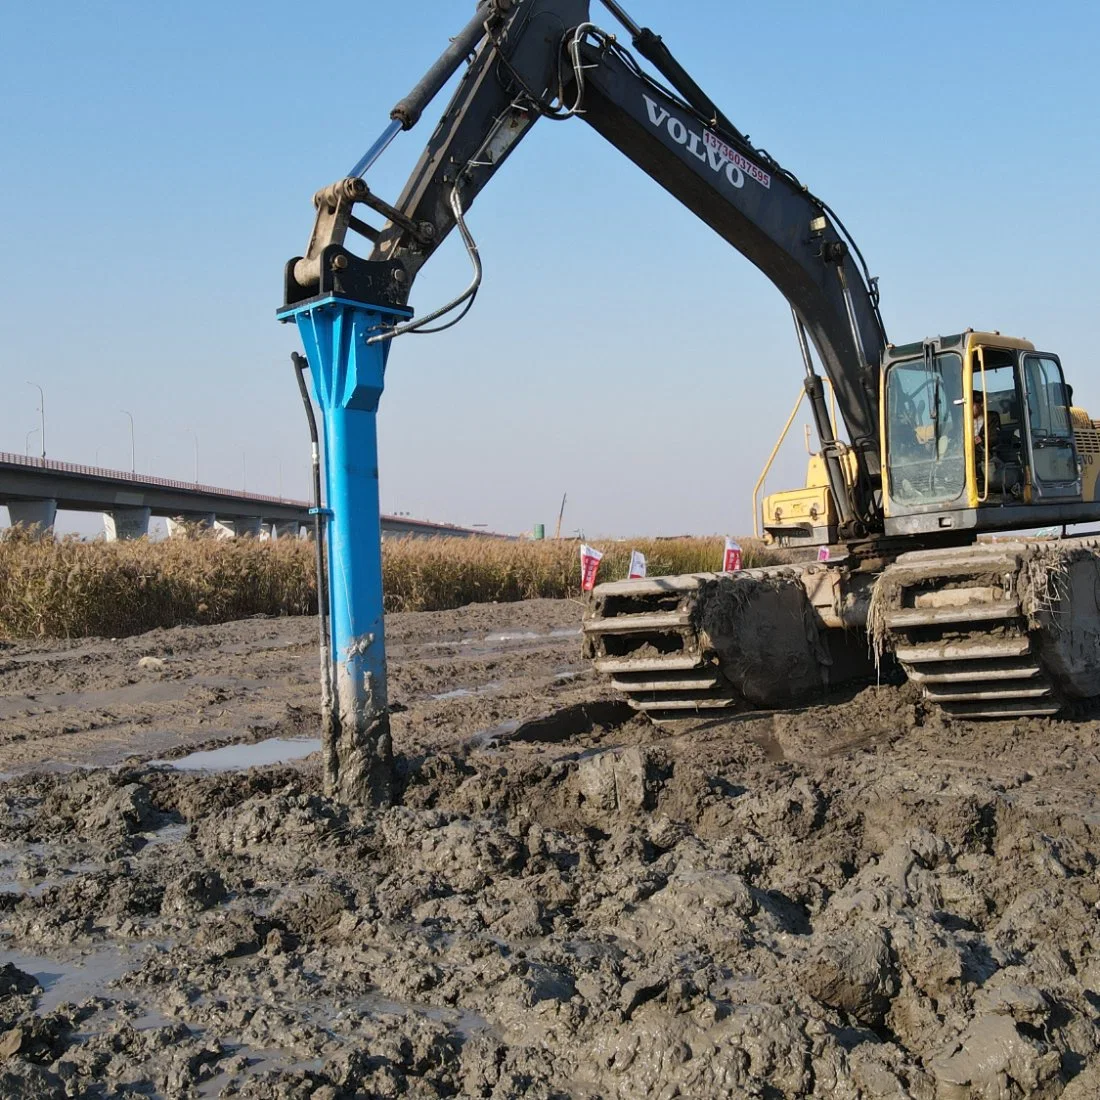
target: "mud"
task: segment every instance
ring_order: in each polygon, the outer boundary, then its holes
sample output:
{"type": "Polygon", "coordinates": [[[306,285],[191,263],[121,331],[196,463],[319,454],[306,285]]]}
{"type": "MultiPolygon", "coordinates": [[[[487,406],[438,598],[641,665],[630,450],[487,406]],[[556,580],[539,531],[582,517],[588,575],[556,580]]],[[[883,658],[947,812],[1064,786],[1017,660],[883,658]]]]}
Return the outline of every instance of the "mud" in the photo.
{"type": "Polygon", "coordinates": [[[770,571],[747,572],[709,582],[699,594],[698,604],[705,647],[716,651],[722,671],[742,697],[755,706],[775,706],[791,699],[801,700],[817,693],[829,682],[830,654],[804,585],[792,571],[781,567],[770,571]]]}
{"type": "Polygon", "coordinates": [[[398,804],[372,815],[343,809],[322,796],[320,753],[292,759],[316,734],[314,622],[288,619],[166,631],[128,640],[5,646],[0,659],[0,1033],[0,1095],[7,1097],[597,1097],[1086,1098],[1100,1096],[1099,723],[1094,720],[967,724],[929,715],[912,689],[869,686],[780,711],[670,729],[625,716],[579,659],[579,605],[541,601],[390,618],[392,724],[398,804]]]}

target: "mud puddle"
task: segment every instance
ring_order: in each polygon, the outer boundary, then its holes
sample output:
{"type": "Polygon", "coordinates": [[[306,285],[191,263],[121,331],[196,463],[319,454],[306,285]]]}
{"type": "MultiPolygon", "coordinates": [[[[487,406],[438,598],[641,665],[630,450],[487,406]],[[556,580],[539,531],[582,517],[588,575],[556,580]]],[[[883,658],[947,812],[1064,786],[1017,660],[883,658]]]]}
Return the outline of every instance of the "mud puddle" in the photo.
{"type": "Polygon", "coordinates": [[[503,685],[498,682],[494,681],[478,687],[460,687],[428,696],[431,700],[439,702],[462,698],[468,698],[500,691],[503,685]]]}
{"type": "Polygon", "coordinates": [[[112,707],[157,704],[178,700],[187,693],[187,685],[175,682],[141,682],[112,689],[86,692],[31,694],[0,699],[0,720],[9,719],[18,715],[52,709],[73,710],[104,710],[112,707]]]}
{"type": "MultiPolygon", "coordinates": [[[[77,1004],[115,992],[126,976],[135,972],[156,948],[144,945],[138,948],[111,946],[99,947],[86,953],[44,956],[0,948],[0,964],[9,964],[32,976],[41,988],[36,1007],[39,1013],[48,1014],[63,1004],[77,1004]]],[[[146,1027],[163,1021],[163,1017],[156,1013],[142,1013],[146,1027]]]]}
{"type": "Polygon", "coordinates": [[[523,630],[505,630],[483,635],[468,636],[450,639],[421,642],[414,645],[398,643],[392,648],[397,652],[409,652],[454,651],[467,657],[478,656],[488,656],[502,652],[530,650],[561,642],[566,639],[579,638],[582,632],[579,627],[566,627],[545,631],[523,630]]]}
{"type": "Polygon", "coordinates": [[[28,844],[19,846],[0,845],[0,894],[38,896],[72,876],[98,870],[104,865],[100,862],[89,860],[74,862],[60,858],[55,845],[45,844],[28,844]]]}
{"type": "Polygon", "coordinates": [[[233,744],[214,749],[194,752],[174,759],[149,761],[150,766],[166,767],[178,771],[217,772],[231,771],[263,766],[288,763],[303,759],[321,750],[320,738],[285,739],[272,738],[247,744],[233,744]]]}

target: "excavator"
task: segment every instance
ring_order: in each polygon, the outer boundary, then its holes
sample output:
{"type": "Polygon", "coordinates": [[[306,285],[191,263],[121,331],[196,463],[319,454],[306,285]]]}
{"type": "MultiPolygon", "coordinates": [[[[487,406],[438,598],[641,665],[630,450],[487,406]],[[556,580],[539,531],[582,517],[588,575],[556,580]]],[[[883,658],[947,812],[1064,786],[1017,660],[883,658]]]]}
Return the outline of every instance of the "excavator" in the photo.
{"type": "Polygon", "coordinates": [[[1084,410],[1074,407],[1058,355],[996,331],[970,330],[897,344],[886,338],[878,288],[857,245],[836,213],[765,149],[753,143],[708,97],[653,30],[639,26],[615,0],[601,0],[631,43],[592,22],[588,0],[480,0],[472,17],[412,92],[393,108],[390,124],[347,176],[316,193],[316,223],[306,253],[286,265],[284,312],[326,299],[375,303],[387,309],[377,341],[447,327],[469,310],[481,280],[481,259],[464,217],[483,188],[538,120],[576,118],[593,129],[759,269],[790,304],[809,405],[820,447],[808,486],[767,498],[765,527],[785,546],[825,547],[816,560],[742,571],[659,577],[600,584],[592,594],[583,620],[584,652],[636,708],[658,721],[720,717],[747,707],[782,707],[819,694],[824,688],[869,675],[881,658],[894,660],[934,707],[966,719],[1054,715],[1100,693],[1100,544],[1090,537],[1021,537],[995,534],[1099,520],[1100,429],[1084,410]],[[464,64],[466,69],[399,197],[392,204],[371,192],[363,176],[464,64]],[[449,233],[458,228],[475,272],[467,290],[442,307],[413,320],[406,306],[416,275],[449,233]],[[366,256],[348,251],[348,233],[367,241],[366,256]],[[379,228],[357,216],[363,206],[385,219],[379,228]],[[845,436],[827,407],[827,380],[845,436]]]}

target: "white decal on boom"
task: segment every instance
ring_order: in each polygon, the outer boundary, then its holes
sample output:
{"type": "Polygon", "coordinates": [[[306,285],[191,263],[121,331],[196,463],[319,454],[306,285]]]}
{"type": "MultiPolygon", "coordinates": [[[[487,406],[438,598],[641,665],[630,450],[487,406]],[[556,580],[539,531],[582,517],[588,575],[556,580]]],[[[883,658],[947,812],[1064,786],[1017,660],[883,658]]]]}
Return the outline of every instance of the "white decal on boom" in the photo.
{"type": "Polygon", "coordinates": [[[686,147],[691,155],[706,163],[715,174],[724,174],[730,184],[737,189],[743,187],[745,176],[749,176],[763,187],[770,189],[770,175],[705,127],[700,133],[691,129],[680,119],[672,115],[667,108],[643,93],[649,121],[657,129],[664,128],[675,143],[686,147]]]}

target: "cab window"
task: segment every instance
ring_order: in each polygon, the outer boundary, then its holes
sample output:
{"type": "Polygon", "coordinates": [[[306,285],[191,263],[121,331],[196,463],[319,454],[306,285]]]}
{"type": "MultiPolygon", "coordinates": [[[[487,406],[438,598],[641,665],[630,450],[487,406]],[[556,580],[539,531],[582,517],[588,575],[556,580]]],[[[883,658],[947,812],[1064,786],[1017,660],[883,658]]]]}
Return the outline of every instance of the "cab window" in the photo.
{"type": "Polygon", "coordinates": [[[962,359],[956,352],[898,362],[888,368],[886,394],[888,464],[890,495],[898,504],[923,505],[953,501],[963,493],[965,486],[965,405],[962,387],[962,359]]]}
{"type": "Polygon", "coordinates": [[[1042,355],[1026,355],[1024,359],[1025,385],[1035,478],[1045,482],[1067,482],[1075,480],[1077,473],[1067,396],[1060,366],[1056,360],[1042,355]]]}
{"type": "Polygon", "coordinates": [[[979,369],[979,360],[975,357],[973,411],[976,474],[980,499],[1023,498],[1026,473],[1026,455],[1024,445],[1023,414],[1017,386],[1017,371],[1015,355],[1002,349],[985,348],[982,360],[985,364],[984,370],[979,369]]]}

